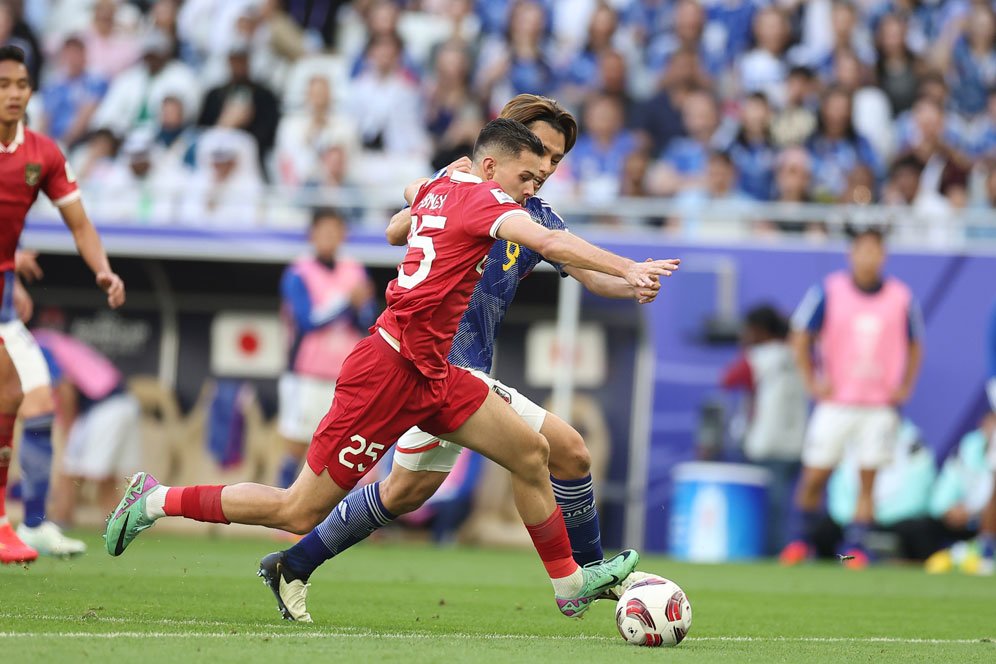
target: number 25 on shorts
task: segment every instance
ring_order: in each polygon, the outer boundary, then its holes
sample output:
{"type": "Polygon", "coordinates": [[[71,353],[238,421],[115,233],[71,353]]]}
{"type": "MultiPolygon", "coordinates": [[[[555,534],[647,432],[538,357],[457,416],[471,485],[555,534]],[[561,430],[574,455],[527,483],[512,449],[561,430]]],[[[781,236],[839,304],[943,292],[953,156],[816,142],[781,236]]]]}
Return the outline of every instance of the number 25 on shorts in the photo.
{"type": "Polygon", "coordinates": [[[340,464],[350,469],[355,469],[361,472],[365,472],[368,468],[364,463],[358,462],[357,457],[363,456],[368,457],[372,460],[370,466],[373,467],[379,461],[381,454],[385,449],[384,445],[374,442],[367,442],[365,438],[359,435],[353,435],[350,439],[353,445],[342,449],[339,453],[338,458],[340,464]],[[352,457],[354,461],[347,460],[347,457],[352,457]]]}

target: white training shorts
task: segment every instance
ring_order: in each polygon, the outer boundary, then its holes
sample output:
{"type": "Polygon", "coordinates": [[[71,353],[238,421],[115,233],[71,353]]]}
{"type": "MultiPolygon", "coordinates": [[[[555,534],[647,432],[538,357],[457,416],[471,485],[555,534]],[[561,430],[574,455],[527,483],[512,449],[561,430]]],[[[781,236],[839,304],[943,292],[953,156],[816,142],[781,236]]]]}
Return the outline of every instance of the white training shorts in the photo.
{"type": "Polygon", "coordinates": [[[48,365],[42,352],[34,337],[20,320],[15,320],[7,322],[0,323],[0,335],[18,374],[20,380],[22,392],[26,394],[37,388],[51,386],[51,379],[48,365]]]}
{"type": "Polygon", "coordinates": [[[279,412],[278,417],[278,433],[287,440],[309,444],[319,424],[330,409],[335,389],[335,382],[286,372],[279,378],[278,387],[279,412]]]}
{"type": "Polygon", "coordinates": [[[848,446],[852,446],[860,469],[879,469],[891,461],[896,442],[900,420],[896,410],[888,406],[863,406],[825,403],[816,405],[809,422],[802,457],[803,464],[808,467],[829,469],[837,466],[845,456],[848,446]]]}
{"type": "Polygon", "coordinates": [[[140,407],[138,402],[131,394],[121,393],[95,403],[87,412],[80,414],[71,427],[63,460],[63,468],[67,475],[95,480],[128,475],[137,471],[141,466],[140,407]]]}
{"type": "MultiPolygon", "coordinates": [[[[397,441],[394,462],[411,471],[431,471],[447,473],[452,470],[463,448],[458,445],[438,438],[413,426],[397,441]]],[[[472,374],[487,384],[491,390],[506,401],[513,409],[534,431],[539,432],[545,419],[547,411],[524,396],[513,388],[509,387],[479,371],[471,370],[472,374]]]]}

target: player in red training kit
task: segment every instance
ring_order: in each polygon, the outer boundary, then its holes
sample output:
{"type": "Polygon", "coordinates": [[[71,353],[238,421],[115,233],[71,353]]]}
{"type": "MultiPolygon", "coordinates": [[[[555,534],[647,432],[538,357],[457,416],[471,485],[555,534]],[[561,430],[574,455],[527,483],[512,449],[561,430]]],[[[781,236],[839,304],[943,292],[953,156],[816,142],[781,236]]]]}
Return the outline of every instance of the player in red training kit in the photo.
{"type": "MultiPolygon", "coordinates": [[[[621,276],[633,287],[648,288],[677,267],[673,260],[636,263],[597,248],[564,231],[553,231],[538,224],[519,205],[534,192],[545,150],[541,140],[521,123],[502,118],[489,123],[480,133],[473,158],[488,182],[463,173],[411,186],[406,193],[413,215],[408,252],[387,292],[388,306],[372,329],[373,334],[360,342],[344,363],[331,408],[313,437],[305,468],[287,491],[248,483],[223,487],[162,487],[150,474],[138,472],[110,520],[105,535],[108,552],[118,556],[139,533],[163,516],[182,516],[204,521],[253,523],[303,533],[314,527],[378,461],[383,454],[412,425],[488,456],[511,472],[516,505],[552,581],[560,611],[567,616],[580,616],[597,596],[622,582],[634,570],[639,558],[634,550],[581,568],[573,559],[567,531],[552,491],[547,465],[549,444],[480,379],[446,361],[459,322],[494,241],[500,237],[536,250],[552,261],[621,276]]],[[[281,607],[286,617],[309,622],[311,616],[294,610],[304,604],[305,583],[282,577],[279,560],[268,583],[299,583],[299,599],[281,607]]]]}
{"type": "MultiPolygon", "coordinates": [[[[96,276],[97,285],[106,293],[109,306],[116,308],[125,302],[125,289],[122,280],[112,271],[98,235],[85,213],[77,185],[58,146],[50,139],[25,128],[23,121],[32,90],[22,51],[15,47],[0,47],[0,272],[4,273],[0,285],[3,298],[12,297],[12,293],[2,291],[13,288],[16,251],[27,213],[42,190],[59,210],[65,223],[72,233],[80,254],[96,276]]],[[[8,523],[5,510],[5,498],[8,470],[12,455],[12,431],[22,396],[19,378],[14,365],[0,338],[0,563],[28,562],[37,558],[37,552],[23,543],[8,523]]]]}

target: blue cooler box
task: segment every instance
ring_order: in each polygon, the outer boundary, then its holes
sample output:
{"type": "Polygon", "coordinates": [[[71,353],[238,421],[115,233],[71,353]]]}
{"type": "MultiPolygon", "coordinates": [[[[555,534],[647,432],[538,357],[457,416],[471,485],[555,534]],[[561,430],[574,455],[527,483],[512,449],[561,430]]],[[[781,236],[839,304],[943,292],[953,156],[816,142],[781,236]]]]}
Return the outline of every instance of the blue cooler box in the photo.
{"type": "Polygon", "coordinates": [[[704,462],[691,462],[677,465],[673,470],[674,494],[671,506],[669,538],[669,553],[676,558],[696,562],[719,562],[757,558],[764,555],[766,539],[767,489],[769,482],[768,470],[751,465],[704,462]]]}

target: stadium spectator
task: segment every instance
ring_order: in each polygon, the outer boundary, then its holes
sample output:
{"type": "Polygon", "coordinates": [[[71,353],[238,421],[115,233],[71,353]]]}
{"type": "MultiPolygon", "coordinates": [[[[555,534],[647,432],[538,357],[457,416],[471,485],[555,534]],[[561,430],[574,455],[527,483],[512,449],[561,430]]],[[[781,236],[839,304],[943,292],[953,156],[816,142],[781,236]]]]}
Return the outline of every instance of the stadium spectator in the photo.
{"type": "Polygon", "coordinates": [[[107,94],[98,108],[91,123],[92,128],[108,128],[118,136],[124,136],[135,126],[156,122],[164,97],[175,96],[183,100],[183,108],[188,117],[196,117],[200,104],[200,87],[193,71],[186,65],[173,59],[174,43],[166,36],[158,32],[151,32],[145,36],[142,46],[142,61],[115,77],[107,94]]]}
{"type": "Polygon", "coordinates": [[[348,147],[349,143],[331,133],[320,136],[316,144],[317,160],[303,184],[307,187],[323,189],[344,187],[356,183],[350,169],[351,163],[350,158],[351,152],[348,147]]]}
{"type": "Polygon", "coordinates": [[[350,72],[351,77],[355,78],[376,66],[372,59],[371,47],[380,37],[398,38],[400,46],[400,65],[404,75],[416,84],[419,77],[418,68],[412,56],[407,50],[407,45],[400,32],[401,6],[392,0],[375,0],[358,7],[364,28],[365,38],[357,53],[351,53],[348,44],[344,50],[346,57],[351,61],[350,72]]]}
{"type": "Polygon", "coordinates": [[[561,81],[557,96],[561,102],[570,106],[575,106],[581,103],[594,83],[600,80],[601,72],[601,60],[607,53],[615,51],[619,43],[618,32],[619,18],[617,12],[608,4],[598,3],[592,12],[587,32],[587,39],[577,53],[571,53],[559,74],[561,81]]]}
{"type": "Polygon", "coordinates": [[[687,92],[682,103],[681,112],[683,125],[688,135],[675,138],[668,144],[661,156],[661,161],[653,179],[654,192],[661,195],[669,195],[683,188],[700,186],[705,172],[709,153],[716,145],[720,120],[718,101],[707,89],[695,89],[687,92]]]}
{"type": "Polygon", "coordinates": [[[624,110],[625,126],[629,129],[636,127],[637,117],[637,103],[634,97],[630,94],[628,80],[628,66],[625,58],[619,51],[611,50],[602,54],[598,62],[598,76],[593,87],[599,92],[613,96],[622,103],[624,110]]]}
{"type": "Polygon", "coordinates": [[[582,130],[572,153],[572,163],[571,167],[578,193],[586,200],[606,202],[618,195],[626,157],[638,148],[635,135],[624,128],[624,112],[621,102],[616,98],[607,95],[597,94],[587,101],[583,117],[582,130]]]}
{"type": "Polygon", "coordinates": [[[898,15],[887,14],[879,22],[876,33],[876,73],[877,83],[889,99],[895,117],[911,108],[916,98],[918,80],[923,72],[923,66],[907,45],[906,38],[907,22],[898,15]]]}
{"type": "Polygon", "coordinates": [[[111,170],[102,180],[101,185],[108,194],[99,199],[93,211],[100,219],[142,224],[161,224],[174,222],[186,190],[188,175],[180,164],[170,159],[163,159],[152,128],[141,128],[132,132],[122,144],[118,158],[111,170]]]}
{"type": "Polygon", "coordinates": [[[185,224],[242,228],[255,226],[259,220],[263,181],[259,171],[259,161],[255,140],[249,133],[225,126],[220,126],[205,131],[196,145],[196,167],[189,181],[189,187],[182,200],[181,221],[185,224]]]}
{"type": "Polygon", "coordinates": [[[336,19],[341,7],[351,4],[348,0],[327,0],[321,3],[316,3],[311,0],[283,0],[282,4],[288,15],[303,29],[310,40],[319,40],[324,46],[331,47],[336,45],[338,24],[336,19]]]}
{"type": "Polygon", "coordinates": [[[832,72],[834,85],[838,86],[850,95],[852,100],[852,122],[857,133],[867,138],[881,163],[885,163],[892,158],[894,150],[893,117],[888,98],[881,89],[870,84],[871,72],[852,50],[839,50],[836,55],[832,72]]]}
{"type": "Polygon", "coordinates": [[[78,36],[70,36],[63,43],[59,56],[60,71],[57,78],[50,78],[41,88],[45,113],[44,132],[71,149],[87,132],[92,117],[108,88],[107,81],[87,71],[85,44],[78,36]]]}
{"type": "Polygon", "coordinates": [[[256,142],[261,165],[274,145],[280,112],[278,99],[269,88],[253,80],[250,74],[250,45],[246,41],[231,44],[228,55],[229,77],[225,83],[209,91],[205,98],[198,123],[202,127],[225,126],[242,130],[252,135],[256,142]],[[222,123],[225,118],[234,120],[230,123],[222,123]],[[234,106],[238,111],[232,110],[234,106]]]}
{"type": "Polygon", "coordinates": [[[402,70],[401,61],[402,43],[396,35],[381,35],[373,39],[367,49],[371,66],[358,76],[351,85],[345,109],[358,126],[363,147],[368,150],[395,156],[414,155],[425,156],[430,150],[424,128],[422,109],[417,87],[402,70]]]}
{"type": "Polygon", "coordinates": [[[655,155],[661,154],[673,138],[681,135],[684,131],[682,124],[681,115],[674,97],[674,89],[667,85],[663,75],[658,83],[657,90],[647,99],[637,104],[634,110],[634,128],[638,133],[643,144],[649,147],[650,152],[655,155]]]}
{"type": "Polygon", "coordinates": [[[89,71],[110,81],[132,67],[142,56],[142,46],[138,39],[118,25],[116,18],[119,10],[118,3],[114,0],[98,0],[93,6],[93,19],[90,27],[84,34],[89,71]]]}
{"type": "Polygon", "coordinates": [[[154,129],[154,145],[156,165],[158,169],[168,169],[177,172],[193,164],[194,159],[193,148],[196,141],[196,130],[184,111],[183,100],[171,95],[164,98],[159,115],[159,123],[154,129]]]}
{"type": "Polygon", "coordinates": [[[719,151],[712,151],[707,158],[707,163],[702,185],[682,189],[675,198],[675,205],[680,215],[668,225],[669,230],[679,230],[687,238],[713,237],[725,235],[737,236],[739,223],[733,212],[733,204],[746,202],[750,198],[737,187],[737,173],[729,154],[719,151]]]}
{"type": "Polygon", "coordinates": [[[975,2],[965,18],[951,22],[949,28],[933,48],[932,60],[939,71],[947,72],[951,87],[951,95],[954,108],[965,115],[974,115],[985,110],[987,91],[996,84],[996,21],[991,4],[975,2]]]}
{"type": "Polygon", "coordinates": [[[38,88],[43,64],[43,53],[36,37],[28,24],[22,20],[20,5],[9,0],[0,0],[0,46],[13,46],[21,49],[25,55],[25,62],[33,88],[38,88]]]}
{"type": "Polygon", "coordinates": [[[471,153],[474,142],[484,123],[481,105],[473,96],[471,89],[472,64],[466,46],[460,42],[450,42],[440,47],[436,53],[432,77],[427,80],[424,95],[426,102],[426,127],[433,140],[435,148],[432,160],[432,167],[437,170],[463,156],[471,153]]]}
{"type": "Polygon", "coordinates": [[[82,182],[92,182],[98,185],[111,170],[119,147],[119,141],[113,132],[108,129],[98,129],[89,136],[86,141],[73,151],[70,161],[77,176],[82,182]]]}
{"type": "Polygon", "coordinates": [[[824,94],[820,110],[817,132],[807,141],[807,147],[814,161],[814,192],[816,200],[835,200],[843,193],[849,173],[860,164],[869,165],[878,178],[880,169],[878,158],[867,139],[856,131],[852,119],[852,98],[846,91],[837,87],[832,87],[824,94]]]}
{"type": "Polygon", "coordinates": [[[748,460],[769,470],[771,480],[767,493],[768,515],[766,522],[769,526],[767,548],[768,555],[777,554],[788,542],[787,526],[792,491],[801,469],[800,461],[808,406],[804,387],[788,341],[789,323],[777,309],[769,305],[760,305],[747,312],[741,334],[742,353],[725,370],[720,383],[723,389],[744,389],[749,393],[748,421],[743,443],[744,454],[748,460]]]}
{"type": "Polygon", "coordinates": [[[807,151],[800,147],[788,147],[777,156],[775,175],[775,201],[784,204],[777,220],[770,222],[764,222],[755,225],[755,229],[762,234],[777,232],[796,234],[814,234],[822,231],[823,225],[806,218],[793,219],[792,207],[811,202],[812,170],[812,160],[807,151]]]}
{"type": "Polygon", "coordinates": [[[774,168],[777,152],[771,136],[771,110],[767,100],[763,93],[753,93],[744,100],[740,114],[740,128],[727,150],[737,171],[739,187],[742,191],[757,200],[766,201],[772,199],[774,184],[774,168]]]}
{"type": "Polygon", "coordinates": [[[547,30],[547,17],[543,7],[533,0],[516,0],[510,10],[507,30],[504,37],[490,36],[481,49],[477,88],[491,115],[496,116],[507,99],[522,93],[547,95],[552,92],[557,82],[551,58],[544,41],[547,30]]]}
{"type": "Polygon", "coordinates": [[[723,72],[726,59],[725,44],[721,40],[703,38],[707,22],[706,11],[702,4],[693,0],[681,0],[674,5],[670,29],[651,39],[646,48],[645,59],[650,70],[658,75],[668,68],[672,56],[679,51],[689,51],[697,53],[704,71],[712,80],[718,80],[723,72]]]}
{"type": "Polygon", "coordinates": [[[882,200],[883,204],[900,206],[911,205],[917,199],[920,187],[920,182],[923,166],[919,160],[913,155],[900,156],[891,166],[888,178],[883,187],[882,200]]]}
{"type": "Polygon", "coordinates": [[[94,482],[97,486],[97,499],[102,511],[112,511],[119,477],[135,472],[141,461],[139,430],[139,406],[134,397],[127,393],[124,377],[109,359],[91,347],[72,337],[54,330],[40,329],[32,332],[48,358],[53,384],[57,392],[57,417],[68,430],[67,441],[61,469],[56,472],[51,519],[60,523],[71,524],[83,481],[94,482]]]}
{"type": "Polygon", "coordinates": [[[789,52],[790,60],[812,68],[824,79],[831,78],[841,52],[853,52],[865,64],[873,64],[875,57],[871,38],[864,24],[860,22],[857,10],[853,3],[848,0],[816,0],[805,3],[804,34],[802,43],[789,52]],[[830,30],[826,30],[826,24],[830,24],[830,30]]]}
{"type": "Polygon", "coordinates": [[[348,150],[355,139],[357,131],[355,122],[349,117],[333,109],[330,79],[318,73],[309,80],[303,109],[296,112],[286,113],[281,118],[276,137],[276,167],[279,181],[286,186],[299,186],[308,180],[317,171],[319,158],[318,145],[332,141],[342,145],[348,150]]]}
{"type": "Polygon", "coordinates": [[[762,8],[753,19],[754,48],[742,56],[738,63],[737,74],[741,90],[745,93],[762,92],[777,107],[782,107],[786,101],[785,82],[788,71],[785,55],[789,37],[789,25],[785,15],[781,10],[773,6],[762,8]]]}
{"type": "Polygon", "coordinates": [[[796,66],[789,71],[786,81],[786,100],[783,108],[776,113],[772,123],[772,137],[776,145],[783,148],[789,146],[804,144],[816,130],[818,102],[816,95],[818,85],[812,70],[806,67],[796,66]]]}

